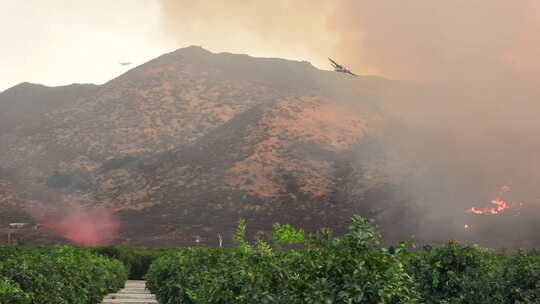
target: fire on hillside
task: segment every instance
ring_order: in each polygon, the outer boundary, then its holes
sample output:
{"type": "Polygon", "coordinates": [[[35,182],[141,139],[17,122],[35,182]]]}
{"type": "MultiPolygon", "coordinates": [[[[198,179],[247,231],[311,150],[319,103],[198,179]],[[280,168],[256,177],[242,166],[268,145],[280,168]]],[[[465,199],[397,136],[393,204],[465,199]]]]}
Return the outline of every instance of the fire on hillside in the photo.
{"type": "Polygon", "coordinates": [[[491,204],[494,206],[489,207],[485,207],[481,209],[477,209],[476,206],[466,210],[466,212],[476,214],[497,214],[506,210],[514,210],[518,211],[524,204],[523,202],[512,202],[508,203],[502,199],[505,193],[511,191],[511,187],[507,185],[503,185],[500,189],[495,199],[491,200],[491,204]]]}

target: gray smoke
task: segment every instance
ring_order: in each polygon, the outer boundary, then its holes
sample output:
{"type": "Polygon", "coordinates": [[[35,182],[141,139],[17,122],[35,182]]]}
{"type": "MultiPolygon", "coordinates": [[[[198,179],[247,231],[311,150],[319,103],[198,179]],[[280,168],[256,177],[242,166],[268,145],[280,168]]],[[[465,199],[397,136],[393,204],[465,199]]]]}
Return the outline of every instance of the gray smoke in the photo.
{"type": "Polygon", "coordinates": [[[322,67],[327,56],[349,64],[354,72],[375,74],[416,83],[405,90],[386,91],[381,105],[389,121],[379,141],[385,152],[384,172],[388,179],[397,184],[421,215],[419,234],[428,239],[458,235],[466,222],[474,230],[476,221],[490,221],[483,217],[475,217],[464,212],[471,207],[488,207],[503,185],[511,185],[511,190],[504,194],[504,200],[526,202],[526,215],[507,217],[504,228],[522,227],[521,233],[532,231],[540,192],[537,184],[540,179],[540,120],[536,118],[540,110],[538,77],[540,73],[540,36],[536,35],[540,26],[540,3],[532,0],[465,0],[443,1],[421,0],[397,1],[393,0],[285,1],[218,1],[200,3],[178,0],[162,0],[164,27],[169,36],[178,41],[188,41],[218,50],[253,52],[288,57],[302,57],[322,67]]]}

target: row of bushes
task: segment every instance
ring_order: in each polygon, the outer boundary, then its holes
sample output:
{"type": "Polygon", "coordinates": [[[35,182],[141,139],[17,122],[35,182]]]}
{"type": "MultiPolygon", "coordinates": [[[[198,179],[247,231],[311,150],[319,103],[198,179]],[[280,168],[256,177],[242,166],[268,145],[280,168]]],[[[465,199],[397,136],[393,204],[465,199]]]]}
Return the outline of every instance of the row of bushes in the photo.
{"type": "Polygon", "coordinates": [[[540,303],[540,253],[535,251],[527,252],[520,251],[510,254],[482,248],[476,245],[462,245],[451,241],[448,245],[431,248],[425,248],[425,252],[409,253],[408,271],[416,280],[418,290],[426,303],[540,303]]]}
{"type": "Polygon", "coordinates": [[[0,246],[0,304],[78,304],[99,303],[105,294],[116,291],[122,287],[127,277],[127,270],[121,262],[93,253],[91,249],[76,247],[57,246],[37,247],[15,246],[0,246]]]}
{"type": "Polygon", "coordinates": [[[173,252],[177,252],[182,249],[174,248],[167,248],[137,247],[104,246],[93,248],[93,252],[112,258],[119,260],[125,265],[129,272],[129,279],[136,280],[144,279],[142,278],[147,272],[150,266],[157,258],[173,252]]]}
{"type": "Polygon", "coordinates": [[[540,303],[540,253],[533,251],[508,254],[450,241],[446,246],[424,247],[423,251],[411,250],[411,241],[404,242],[390,248],[381,248],[376,226],[369,220],[356,217],[347,223],[350,232],[338,238],[333,238],[327,229],[316,234],[306,235],[288,225],[275,225],[275,231],[270,235],[259,235],[252,245],[245,240],[245,222],[240,222],[234,237],[238,248],[130,248],[113,246],[90,248],[57,246],[49,247],[0,246],[0,304],[53,303],[98,303],[105,294],[120,288],[127,277],[140,278],[145,274],[149,287],[163,304],[178,303],[447,303],[540,303]],[[285,250],[286,243],[300,243],[301,250],[285,250]]]}
{"type": "Polygon", "coordinates": [[[349,223],[350,233],[339,238],[332,238],[326,233],[322,233],[308,240],[310,247],[303,250],[287,250],[279,249],[281,242],[288,240],[295,242],[302,241],[301,233],[282,226],[270,237],[264,240],[260,237],[253,246],[242,239],[246,228],[242,222],[235,237],[240,247],[233,249],[191,249],[171,255],[162,257],[152,264],[146,278],[150,289],[163,304],[178,303],[385,303],[420,303],[420,298],[413,279],[406,271],[403,263],[404,243],[393,250],[380,248],[378,236],[372,223],[362,218],[354,218],[349,223]]]}
{"type": "Polygon", "coordinates": [[[357,217],[348,222],[349,233],[339,238],[333,238],[326,229],[314,235],[306,236],[288,226],[277,226],[275,232],[269,237],[259,237],[253,245],[244,241],[245,223],[241,223],[235,237],[239,248],[196,248],[186,249],[159,258],[151,265],[146,277],[150,289],[163,304],[182,303],[399,303],[490,303],[540,303],[540,254],[536,252],[520,252],[509,254],[481,248],[475,245],[463,245],[453,241],[444,246],[425,247],[423,251],[411,250],[411,241],[404,242],[390,248],[380,248],[377,227],[369,220],[357,217]],[[280,245],[285,242],[302,242],[306,248],[301,250],[286,250],[280,245]]]}

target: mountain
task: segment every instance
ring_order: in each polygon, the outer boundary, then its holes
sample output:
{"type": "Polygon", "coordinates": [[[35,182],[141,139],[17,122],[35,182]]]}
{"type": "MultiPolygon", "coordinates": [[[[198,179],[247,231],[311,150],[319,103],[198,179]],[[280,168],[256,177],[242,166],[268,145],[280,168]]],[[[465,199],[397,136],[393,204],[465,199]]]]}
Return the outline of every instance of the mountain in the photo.
{"type": "Polygon", "coordinates": [[[29,83],[22,83],[5,91],[0,94],[0,133],[30,134],[39,130],[47,118],[44,113],[46,113],[68,105],[76,99],[83,98],[95,93],[99,87],[91,84],[75,84],[66,86],[54,87],[47,87],[42,85],[29,83]]]}
{"type": "MultiPolygon", "coordinates": [[[[404,86],[404,84],[375,77],[354,77],[317,69],[306,62],[223,53],[215,54],[198,47],[188,47],[166,54],[133,69],[101,86],[80,85],[52,88],[30,84],[21,84],[0,94],[0,166],[14,173],[10,180],[18,182],[18,201],[37,200],[49,205],[51,199],[94,206],[102,206],[114,211],[122,222],[117,244],[192,244],[196,235],[205,244],[214,244],[218,233],[229,236],[239,218],[246,218],[251,232],[270,229],[273,222],[292,223],[310,231],[323,227],[337,228],[354,213],[377,218],[380,223],[391,222],[393,227],[385,232],[391,238],[400,238],[404,233],[400,223],[411,225],[414,219],[401,220],[408,212],[377,164],[382,161],[377,152],[376,138],[387,118],[378,105],[384,92],[404,86]]],[[[4,200],[14,201],[12,192],[4,191],[4,200]]]]}

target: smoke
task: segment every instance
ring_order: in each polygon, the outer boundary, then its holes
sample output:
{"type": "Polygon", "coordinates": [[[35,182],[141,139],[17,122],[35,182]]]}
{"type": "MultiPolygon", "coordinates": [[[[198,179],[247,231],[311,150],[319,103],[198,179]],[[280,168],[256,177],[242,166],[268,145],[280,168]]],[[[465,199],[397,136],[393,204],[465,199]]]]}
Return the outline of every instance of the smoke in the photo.
{"type": "Polygon", "coordinates": [[[328,18],[335,6],[334,1],[315,0],[309,1],[305,0],[297,1],[279,0],[269,1],[261,0],[247,1],[227,0],[205,1],[161,0],[162,23],[164,30],[172,40],[181,45],[200,45],[213,51],[225,51],[235,53],[247,53],[254,56],[290,58],[301,60],[307,60],[320,64],[326,64],[326,57],[333,55],[339,37],[329,30],[327,23],[328,18]]]}
{"type": "Polygon", "coordinates": [[[411,1],[353,1],[339,1],[338,14],[332,18],[335,29],[341,33],[340,48],[344,50],[346,58],[359,67],[364,62],[373,66],[383,75],[397,78],[430,82],[456,81],[472,83],[487,83],[519,72],[521,66],[522,52],[532,45],[537,45],[539,40],[530,33],[540,23],[536,15],[538,11],[534,1],[488,0],[470,1],[466,0],[444,1],[415,0],[411,1]],[[357,41],[348,47],[348,41],[357,41]]]}
{"type": "MultiPolygon", "coordinates": [[[[539,204],[540,192],[536,184],[540,178],[539,104],[540,48],[540,4],[533,0],[461,0],[445,1],[419,0],[397,1],[393,0],[281,1],[218,1],[194,2],[178,0],[162,0],[163,26],[170,38],[185,44],[198,44],[213,50],[247,53],[258,56],[282,57],[307,60],[322,68],[327,68],[326,57],[331,57],[343,63],[359,74],[377,74],[385,77],[415,82],[409,89],[385,91],[380,105],[389,122],[377,140],[384,150],[384,173],[391,182],[402,187],[403,195],[411,198],[411,206],[424,216],[417,233],[427,238],[447,237],[467,224],[474,232],[473,217],[464,211],[472,207],[488,207],[503,184],[513,188],[507,200],[539,204]]],[[[522,218],[516,218],[511,224],[523,224],[522,218]]]]}
{"type": "Polygon", "coordinates": [[[88,246],[106,245],[114,241],[117,236],[119,225],[118,219],[109,211],[103,208],[97,207],[87,207],[79,205],[63,206],[56,206],[41,204],[34,204],[27,208],[29,212],[39,224],[53,231],[59,235],[69,240],[74,244],[88,246]]]}
{"type": "MultiPolygon", "coordinates": [[[[529,203],[528,208],[538,208],[540,193],[537,184],[540,177],[540,143],[537,139],[537,133],[540,127],[534,113],[540,109],[534,104],[533,89],[514,89],[506,83],[496,83],[492,89],[475,86],[458,86],[430,88],[415,94],[416,98],[404,101],[393,97],[385,106],[386,112],[393,116],[393,125],[388,125],[379,138],[386,154],[385,173],[392,182],[402,185],[402,191],[411,197],[420,213],[425,215],[419,234],[436,240],[453,233],[458,228],[475,220],[463,212],[471,206],[488,207],[491,200],[495,199],[501,186],[508,185],[512,187],[507,200],[529,203]]],[[[514,226],[507,226],[503,229],[512,230],[525,224],[522,218],[515,218],[514,226]]]]}
{"type": "Polygon", "coordinates": [[[181,0],[161,0],[163,27],[168,36],[180,44],[199,44],[212,50],[246,53],[261,56],[299,58],[310,61],[321,67],[329,67],[325,58],[332,57],[347,64],[361,74],[376,73],[385,77],[426,82],[443,81],[467,78],[467,81],[484,83],[511,75],[531,76],[537,74],[540,61],[535,58],[540,46],[540,37],[535,34],[540,25],[539,15],[540,4],[533,0],[474,0],[437,1],[423,0],[398,1],[348,0],[326,1],[321,0],[275,1],[216,1],[196,2],[181,0]]]}

